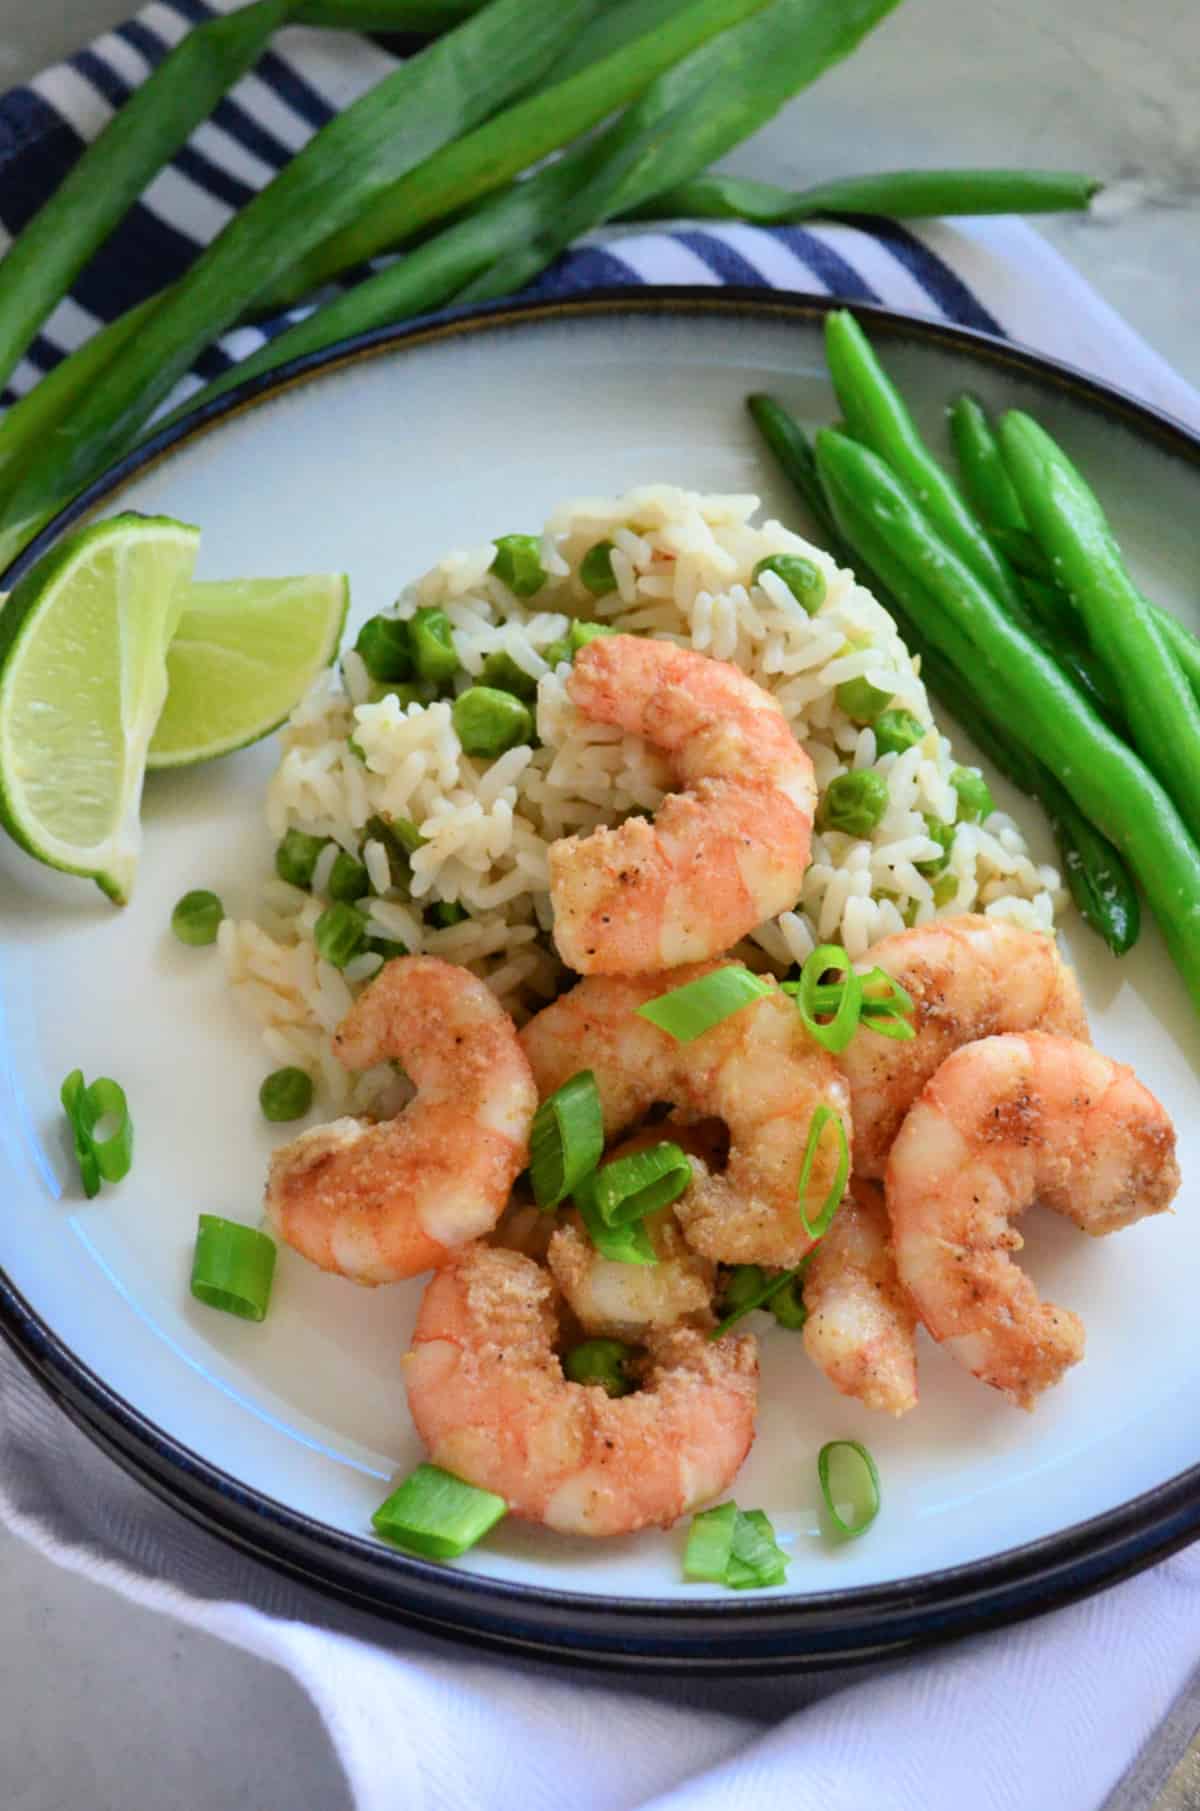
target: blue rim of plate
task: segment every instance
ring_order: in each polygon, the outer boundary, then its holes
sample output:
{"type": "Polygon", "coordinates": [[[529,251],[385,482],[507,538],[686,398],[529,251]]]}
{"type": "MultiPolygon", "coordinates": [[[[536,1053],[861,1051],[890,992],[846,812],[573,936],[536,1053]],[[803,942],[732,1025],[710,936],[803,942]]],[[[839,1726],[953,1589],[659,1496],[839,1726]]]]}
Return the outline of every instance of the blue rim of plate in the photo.
{"type": "MultiPolygon", "coordinates": [[[[1024,1619],[1076,1600],[1164,1558],[1200,1535],[1200,1463],[1110,1511],[1036,1541],[967,1564],[871,1586],[782,1597],[680,1600],[597,1596],[491,1579],[439,1566],[329,1526],[239,1482],[148,1420],[71,1351],[0,1271],[0,1335],[39,1382],[94,1442],[161,1499],[219,1537],[290,1576],[386,1618],[508,1652],[625,1669],[719,1673],[811,1669],[891,1656],[948,1638],[1024,1619]]],[[[0,579],[7,590],[58,537],[134,477],[233,415],[304,381],[357,361],[471,334],[614,314],[704,314],[816,323],[841,300],[771,289],[665,287],[589,291],[561,298],[497,303],[371,331],[252,379],[187,415],[117,463],[55,518],[0,579]]],[[[977,331],[856,302],[849,305],[883,343],[906,339],[955,352],[1051,386],[1200,470],[1200,435],[1135,398],[1039,353],[977,331]]]]}

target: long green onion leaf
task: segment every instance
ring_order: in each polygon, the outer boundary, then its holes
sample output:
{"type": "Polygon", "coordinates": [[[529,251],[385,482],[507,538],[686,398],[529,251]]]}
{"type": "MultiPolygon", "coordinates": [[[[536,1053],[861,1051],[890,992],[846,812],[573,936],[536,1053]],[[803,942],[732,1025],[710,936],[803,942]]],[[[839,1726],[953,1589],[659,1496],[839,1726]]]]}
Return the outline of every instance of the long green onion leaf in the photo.
{"type": "Polygon", "coordinates": [[[850,1151],[844,1123],[832,1108],[822,1104],[813,1111],[798,1186],[801,1220],[806,1235],[814,1240],[820,1239],[828,1229],[843,1197],[850,1170],[850,1151]],[[839,1146],[839,1157],[834,1180],[816,1218],[810,1224],[806,1207],[810,1177],[825,1128],[833,1126],[839,1146]]]}
{"type": "Polygon", "coordinates": [[[847,953],[840,945],[827,944],[816,946],[803,965],[798,983],[789,984],[788,991],[793,991],[799,1016],[810,1036],[833,1054],[839,1054],[847,1048],[857,1030],[863,1003],[862,983],[847,953]],[[817,995],[829,971],[841,974],[841,980],[833,984],[836,1000],[832,1018],[826,1022],[817,1017],[819,1006],[817,995]]]}
{"type": "Polygon", "coordinates": [[[811,1257],[810,1252],[798,1265],[767,1279],[759,1289],[747,1295],[709,1334],[710,1340],[716,1340],[722,1337],[738,1322],[750,1313],[760,1308],[769,1307],[773,1299],[801,1277],[811,1257]]]}
{"type": "Polygon", "coordinates": [[[594,1073],[588,1069],[571,1078],[539,1106],[532,1122],[530,1176],[537,1205],[543,1209],[554,1209],[598,1164],[604,1149],[603,1113],[594,1073]]]}
{"type": "Polygon", "coordinates": [[[677,1144],[664,1141],[655,1146],[612,1161],[597,1172],[594,1181],[594,1198],[598,1212],[608,1228],[618,1228],[643,1219],[678,1199],[691,1184],[692,1168],[689,1159],[677,1144]]]}
{"type": "Polygon", "coordinates": [[[254,1322],[263,1322],[269,1305],[276,1260],[276,1247],[273,1240],[256,1228],[217,1216],[200,1214],[190,1282],[191,1294],[208,1306],[254,1322]]]}
{"type": "Polygon", "coordinates": [[[879,1474],[873,1457],[865,1446],[854,1440],[841,1440],[828,1443],[821,1448],[818,1457],[818,1478],[826,1514],[836,1539],[847,1539],[859,1537],[872,1525],[879,1511],[881,1499],[879,1474]],[[848,1507],[849,1516],[841,1512],[848,1507]]]}
{"type": "Polygon", "coordinates": [[[367,32],[391,32],[401,34],[419,34],[445,31],[480,9],[485,0],[298,0],[295,10],[297,23],[319,27],[367,32]]]}
{"type": "Polygon", "coordinates": [[[733,1533],[732,1547],[724,1582],[734,1590],[766,1588],[785,1582],[789,1560],[777,1545],[769,1518],[762,1510],[739,1511],[733,1533]]]}
{"type": "Polygon", "coordinates": [[[624,214],[627,219],[691,218],[740,219],[759,224],[790,224],[818,217],[855,215],[905,218],[1085,210],[1103,185],[1100,181],[1077,172],[971,168],[885,172],[837,180],[796,191],[757,181],[716,174],[705,175],[665,191],[624,214]]]}
{"type": "Polygon", "coordinates": [[[112,1078],[102,1077],[86,1085],[81,1071],[76,1069],[65,1078],[60,1091],[60,1099],[72,1129],[75,1152],[85,1192],[89,1198],[95,1198],[103,1181],[118,1182],[128,1174],[132,1163],[133,1127],[124,1090],[112,1078]],[[112,1122],[104,1137],[95,1135],[106,1122],[112,1122]]]}
{"type": "Polygon", "coordinates": [[[733,1546],[734,1533],[739,1513],[735,1503],[727,1502],[695,1514],[690,1525],[683,1563],[684,1578],[689,1581],[724,1584],[733,1546]]]}
{"type": "Polygon", "coordinates": [[[596,1188],[600,1172],[594,1172],[577,1184],[573,1193],[574,1203],[582,1219],[590,1241],[601,1256],[615,1262],[652,1266],[659,1261],[642,1220],[610,1226],[601,1213],[596,1196],[596,1188]]]}
{"type": "Polygon", "coordinates": [[[649,1021],[680,1043],[690,1043],[747,1005],[769,993],[773,985],[740,966],[729,966],[699,977],[648,1002],[637,1009],[637,1015],[649,1021]]]}
{"type": "Polygon", "coordinates": [[[599,0],[494,0],[485,10],[417,54],[323,128],[266,188],[237,213],[181,280],[162,296],[134,339],[117,351],[101,384],[82,396],[51,444],[39,445],[6,503],[4,528],[36,520],[52,502],[69,497],[129,441],[201,350],[329,233],[362,216],[396,179],[419,166],[543,75],[595,10],[599,0]]]}
{"type": "Polygon", "coordinates": [[[436,1466],[422,1462],[372,1515],[372,1524],[378,1534],[393,1543],[425,1557],[441,1560],[456,1559],[472,1547],[508,1513],[508,1505],[502,1497],[467,1483],[436,1466]]]}

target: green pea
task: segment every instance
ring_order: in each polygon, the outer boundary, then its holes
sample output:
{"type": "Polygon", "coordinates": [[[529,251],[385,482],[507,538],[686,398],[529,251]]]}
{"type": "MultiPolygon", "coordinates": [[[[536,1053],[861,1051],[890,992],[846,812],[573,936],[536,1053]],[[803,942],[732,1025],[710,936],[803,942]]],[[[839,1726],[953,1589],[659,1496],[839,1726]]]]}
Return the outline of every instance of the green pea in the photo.
{"type": "Polygon", "coordinates": [[[537,693],[537,680],[518,666],[505,650],[494,650],[485,657],[481,671],[481,682],[489,687],[511,693],[523,700],[531,700],[537,693]]]}
{"type": "Polygon", "coordinates": [[[281,1123],[299,1119],[309,1111],[313,1097],[313,1084],[309,1074],[297,1067],[284,1067],[265,1077],[259,1091],[259,1100],[262,1113],[268,1121],[281,1123]]]}
{"type": "Polygon", "coordinates": [[[434,903],[427,909],[426,916],[429,922],[438,928],[449,928],[467,919],[469,914],[461,904],[454,902],[439,901],[434,903]]]}
{"type": "Polygon", "coordinates": [[[365,896],[369,891],[370,884],[367,869],[362,863],[343,850],[338,853],[331,870],[327,889],[331,899],[352,903],[365,896]]]}
{"type": "Polygon", "coordinates": [[[794,1276],[770,1298],[769,1307],[777,1322],[787,1330],[801,1330],[808,1317],[808,1312],[803,1302],[802,1279],[794,1276]]]}
{"type": "Polygon", "coordinates": [[[617,588],[611,561],[614,544],[609,540],[604,540],[592,546],[584,555],[580,565],[580,579],[585,588],[595,596],[607,595],[617,588]]]}
{"type": "Polygon", "coordinates": [[[317,860],[329,839],[309,835],[293,828],[288,830],[275,851],[275,869],[278,876],[287,883],[306,890],[311,889],[313,874],[317,860]]]}
{"type": "Polygon", "coordinates": [[[950,776],[951,783],[958,796],[958,817],[969,822],[983,822],[995,809],[995,804],[986,782],[978,772],[961,767],[955,767],[950,776]]]}
{"type": "Polygon", "coordinates": [[[527,707],[509,693],[484,686],[472,686],[458,696],[453,708],[453,723],[464,750],[469,754],[494,757],[519,744],[528,742],[533,732],[533,718],[527,707]]]}
{"type": "Polygon", "coordinates": [[[392,617],[380,615],[370,618],[363,626],[355,642],[355,651],[360,655],[372,680],[384,683],[409,680],[413,669],[412,633],[410,623],[392,617]]]}
{"type": "Polygon", "coordinates": [[[888,785],[885,777],[871,768],[843,773],[829,784],[819,803],[815,826],[821,831],[836,831],[856,837],[868,837],[881,820],[888,806],[888,785]]]}
{"type": "Polygon", "coordinates": [[[447,613],[438,606],[418,608],[411,622],[411,637],[414,667],[419,678],[442,686],[459,671],[459,661],[453,645],[451,625],[447,613]]]}
{"type": "Polygon", "coordinates": [[[926,727],[908,711],[901,709],[890,709],[882,712],[874,721],[877,757],[889,753],[900,754],[920,741],[927,732],[926,727]]]}
{"type": "Polygon", "coordinates": [[[950,904],[956,899],[959,885],[957,876],[947,873],[939,877],[934,883],[932,891],[934,907],[940,910],[950,904]]]}
{"type": "Polygon", "coordinates": [[[562,1361],[564,1375],[570,1381],[585,1385],[598,1385],[612,1398],[624,1397],[636,1387],[627,1370],[632,1350],[620,1341],[608,1338],[598,1338],[582,1342],[567,1352],[562,1361]]]}
{"type": "Polygon", "coordinates": [[[542,656],[552,671],[563,663],[572,661],[574,650],[569,639],[564,637],[556,640],[541,650],[542,656]]]}
{"type": "Polygon", "coordinates": [[[836,700],[840,708],[855,722],[861,724],[873,724],[891,703],[892,695],[881,690],[861,676],[843,682],[836,687],[836,700]]]}
{"type": "Polygon", "coordinates": [[[411,896],[411,870],[410,853],[424,841],[415,825],[408,820],[400,818],[390,821],[378,815],[368,819],[365,829],[367,838],[381,844],[387,856],[390,886],[407,898],[411,896]]]}
{"type": "Polygon", "coordinates": [[[314,928],[313,937],[318,954],[336,968],[341,969],[356,955],[362,952],[367,942],[367,923],[363,915],[351,904],[336,900],[319,917],[314,928]]]}
{"type": "Polygon", "coordinates": [[[915,864],[917,871],[928,878],[932,878],[942,874],[948,865],[949,855],[955,836],[955,827],[929,814],[923,814],[927,833],[933,840],[940,844],[942,852],[939,856],[915,864]]]}
{"type": "Polygon", "coordinates": [[[722,1306],[726,1315],[741,1309],[761,1292],[765,1283],[765,1275],[760,1265],[746,1264],[734,1268],[725,1281],[722,1291],[722,1306]]]}
{"type": "Polygon", "coordinates": [[[757,583],[764,572],[774,573],[785,583],[795,599],[809,615],[816,615],[825,599],[827,587],[825,576],[818,566],[804,556],[782,553],[767,556],[758,562],[753,569],[752,580],[757,583]]]}
{"type": "Polygon", "coordinates": [[[915,922],[916,913],[919,908],[919,902],[914,898],[910,897],[901,909],[900,902],[901,897],[898,893],[884,889],[878,889],[875,896],[877,900],[885,900],[889,901],[898,907],[903,921],[907,927],[911,928],[915,922]]]}
{"type": "Polygon", "coordinates": [[[399,682],[374,687],[371,702],[378,702],[388,695],[392,695],[396,697],[402,710],[413,704],[425,705],[433,701],[436,696],[436,688],[424,682],[399,682]]]}
{"type": "Polygon", "coordinates": [[[192,890],[181,897],[172,911],[171,927],[177,939],[188,946],[202,946],[211,944],[216,940],[220,923],[224,915],[222,902],[214,892],[207,890],[192,890]]]}
{"type": "Polygon", "coordinates": [[[408,954],[408,948],[403,942],[379,935],[373,935],[367,939],[364,953],[371,953],[380,955],[385,963],[408,954]]]}
{"type": "Polygon", "coordinates": [[[581,620],[571,622],[569,633],[569,641],[572,654],[577,653],[595,639],[616,634],[615,628],[610,625],[581,620]]]}
{"type": "Polygon", "coordinates": [[[495,543],[496,551],[490,570],[518,597],[525,598],[533,596],[545,584],[547,576],[541,564],[541,543],[538,537],[526,534],[511,534],[497,538],[495,543]]]}

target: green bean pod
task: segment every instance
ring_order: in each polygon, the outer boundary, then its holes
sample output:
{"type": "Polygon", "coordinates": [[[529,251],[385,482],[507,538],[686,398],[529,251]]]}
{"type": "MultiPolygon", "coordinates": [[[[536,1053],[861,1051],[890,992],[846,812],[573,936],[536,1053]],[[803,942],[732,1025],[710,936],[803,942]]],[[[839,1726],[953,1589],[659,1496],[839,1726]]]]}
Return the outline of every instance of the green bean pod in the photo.
{"type": "Polygon", "coordinates": [[[1175,803],[1194,836],[1200,836],[1200,706],[1161,628],[1125,568],[1116,540],[1093,493],[1068,458],[1031,418],[1014,410],[1000,423],[1000,441],[1008,470],[1034,532],[1079,609],[1092,648],[1103,661],[1120,696],[1136,748],[1175,803]]]}
{"type": "Polygon", "coordinates": [[[1007,726],[1013,738],[1050,768],[1086,819],[1110,839],[1130,865],[1151,904],[1194,1005],[1200,1010],[1200,855],[1169,795],[1138,757],[1110,731],[1046,654],[1013,623],[989,592],[931,530],[883,462],[855,443],[825,430],[816,441],[817,464],[839,527],[953,667],[971,676],[987,705],[1007,726]]]}
{"type": "Polygon", "coordinates": [[[949,412],[950,432],[964,488],[981,523],[994,536],[998,529],[1028,534],[1028,525],[985,410],[977,398],[965,392],[954,401],[949,412]]]}
{"type": "Polygon", "coordinates": [[[747,398],[747,408],[785,476],[803,498],[825,538],[828,549],[841,563],[848,564],[851,556],[837,529],[821,484],[811,446],[801,427],[784,407],[767,393],[754,393],[747,398]]]}

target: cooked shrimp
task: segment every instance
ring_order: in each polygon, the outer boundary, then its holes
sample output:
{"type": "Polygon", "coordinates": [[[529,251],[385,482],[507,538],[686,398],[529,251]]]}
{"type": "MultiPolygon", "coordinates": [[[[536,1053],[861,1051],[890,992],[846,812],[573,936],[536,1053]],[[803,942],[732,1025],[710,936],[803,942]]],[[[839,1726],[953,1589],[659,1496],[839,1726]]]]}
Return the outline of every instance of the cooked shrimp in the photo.
{"type": "Polygon", "coordinates": [[[850,1085],[854,1120],[854,1174],[866,1178],[882,1179],[888,1154],[906,1112],[946,1056],[960,1046],[993,1034],[1037,1029],[1073,1038],[1087,1039],[1087,1023],[1075,975],[1060,959],[1052,936],[979,915],[964,915],[932,922],[883,938],[855,965],[862,973],[878,965],[913,996],[915,1039],[905,1042],[891,1041],[862,1028],[841,1058],[850,1085]]]}
{"type": "Polygon", "coordinates": [[[665,1527],[728,1487],[749,1450],[754,1430],[758,1366],[753,1336],[733,1334],[715,1342],[691,1327],[651,1332],[644,1341],[649,1354],[640,1390],[614,1401],[598,1386],[567,1382],[554,1349],[558,1328],[556,1285],[543,1268],[519,1254],[475,1244],[431,1280],[422,1302],[404,1375],[412,1418],[434,1462],[470,1483],[503,1496],[514,1514],[566,1533],[596,1536],[628,1534],[648,1526],[665,1527]]]}
{"type": "MultiPolygon", "coordinates": [[[[711,1303],[715,1285],[715,1265],[688,1247],[670,1206],[642,1221],[659,1261],[651,1266],[608,1260],[593,1247],[576,1214],[561,1222],[550,1241],[547,1256],[550,1269],[567,1304],[586,1333],[632,1338],[652,1327],[666,1328],[685,1321],[707,1326],[712,1324],[711,1303]]],[[[713,1161],[714,1140],[705,1126],[690,1127],[669,1122],[645,1129],[607,1154],[606,1163],[670,1140],[694,1156],[713,1161]]]]}
{"type": "Polygon", "coordinates": [[[311,1130],[274,1153],[266,1193],[266,1214],[280,1237],[318,1266],[369,1285],[396,1281],[443,1264],[455,1248],[492,1229],[504,1208],[514,1180],[528,1162],[528,1139],[538,1093],[511,1020],[485,985],[464,969],[433,957],[405,957],[388,963],[360,996],[335,1035],[335,1050],[351,1071],[391,1058],[404,1064],[418,1095],[395,1119],[375,1124],[347,1117],[311,1130]]]}
{"type": "MultiPolygon", "coordinates": [[[[587,978],[531,1020],[520,1034],[543,1099],[582,1069],[594,1072],[609,1138],[637,1124],[655,1104],[670,1102],[680,1124],[716,1117],[725,1122],[730,1142],[725,1170],[693,1157],[693,1182],[673,1207],[689,1245],[706,1257],[733,1264],[794,1265],[813,1244],[803,1229],[797,1191],[814,1110],[825,1104],[841,1119],[849,1139],[849,1091],[836,1059],[809,1037],[792,1003],[776,986],[690,1043],[682,1044],[636,1014],[642,1004],[726,963],[711,963],[656,976],[587,978]]],[[[810,1174],[808,1214],[815,1217],[833,1182],[839,1154],[833,1136],[823,1136],[810,1174]]]]}
{"type": "Polygon", "coordinates": [[[1073,1039],[1030,1033],[990,1037],[958,1049],[943,1063],[907,1116],[888,1160],[886,1192],[899,1274],[928,1330],[968,1369],[1025,1408],[1083,1355],[1084,1330],[1076,1314],[1040,1300],[1032,1284],[1009,1256],[1024,1243],[1010,1223],[1036,1198],[1096,1236],[1168,1208],[1179,1184],[1174,1128],[1165,1110],[1128,1068],[1073,1039]]]}
{"type": "Polygon", "coordinates": [[[897,1273],[889,1221],[882,1192],[875,1184],[854,1178],[831,1225],[813,1253],[803,1275],[803,1300],[809,1314],[802,1333],[807,1354],[839,1391],[898,1417],[917,1405],[915,1331],[918,1317],[897,1273]]]}
{"type": "Polygon", "coordinates": [[[644,974],[704,959],[724,951],[763,921],[795,905],[808,862],[816,794],[812,763],[796,741],[776,701],[738,668],[664,641],[623,635],[596,638],[577,654],[567,689],[584,716],[644,737],[668,757],[683,789],[668,796],[653,821],[635,816],[619,827],[559,841],[550,848],[550,866],[555,940],[564,961],[580,973],[644,974]]]}

